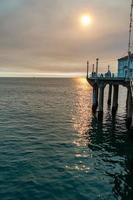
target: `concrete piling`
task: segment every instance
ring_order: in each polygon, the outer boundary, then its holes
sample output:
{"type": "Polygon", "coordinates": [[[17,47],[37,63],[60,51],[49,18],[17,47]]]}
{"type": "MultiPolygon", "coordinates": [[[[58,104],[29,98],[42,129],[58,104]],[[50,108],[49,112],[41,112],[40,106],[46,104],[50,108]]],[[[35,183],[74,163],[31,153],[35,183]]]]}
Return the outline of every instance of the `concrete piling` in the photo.
{"type": "Polygon", "coordinates": [[[132,121],[133,117],[132,119],[133,112],[132,107],[132,95],[131,88],[128,88],[128,92],[127,103],[127,127],[133,126],[132,125],[133,122],[132,121]]]}
{"type": "Polygon", "coordinates": [[[108,102],[107,102],[110,107],[111,104],[112,92],[112,84],[109,84],[108,99],[108,102]]]}
{"type": "Polygon", "coordinates": [[[104,86],[100,86],[99,89],[99,95],[98,108],[98,118],[102,118],[103,114],[103,110],[104,96],[104,86]]]}
{"type": "Polygon", "coordinates": [[[132,120],[131,124],[130,129],[133,130],[133,102],[132,104],[132,120]]]}
{"type": "Polygon", "coordinates": [[[92,109],[94,113],[96,112],[98,105],[98,88],[99,87],[95,86],[93,88],[93,102],[92,109]]]}
{"type": "Polygon", "coordinates": [[[113,98],[113,103],[112,110],[112,114],[115,114],[117,110],[118,106],[118,100],[119,86],[118,85],[114,85],[114,89],[113,98]]]}
{"type": "Polygon", "coordinates": [[[129,93],[129,89],[127,89],[127,93],[126,104],[126,108],[128,108],[128,103],[129,93]]]}

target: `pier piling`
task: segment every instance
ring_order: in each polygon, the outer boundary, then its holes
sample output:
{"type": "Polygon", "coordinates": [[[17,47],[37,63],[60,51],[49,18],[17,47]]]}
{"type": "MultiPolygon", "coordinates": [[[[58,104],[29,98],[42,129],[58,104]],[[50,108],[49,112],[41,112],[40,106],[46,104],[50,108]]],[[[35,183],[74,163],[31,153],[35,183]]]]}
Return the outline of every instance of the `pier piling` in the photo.
{"type": "Polygon", "coordinates": [[[94,113],[96,112],[98,105],[98,87],[95,85],[93,88],[93,102],[92,109],[94,113]]]}
{"type": "Polygon", "coordinates": [[[99,119],[102,118],[103,114],[103,109],[104,95],[104,86],[100,86],[99,89],[99,96],[98,109],[98,117],[99,119]]]}
{"type": "Polygon", "coordinates": [[[132,117],[133,113],[132,110],[133,112],[132,107],[132,95],[131,88],[128,88],[128,92],[127,103],[127,127],[133,126],[132,125],[133,121],[132,123],[133,119],[132,117]]]}
{"type": "Polygon", "coordinates": [[[112,110],[112,114],[115,114],[117,110],[118,106],[118,97],[119,89],[119,85],[114,85],[114,89],[113,98],[113,103],[112,110]]]}
{"type": "Polygon", "coordinates": [[[109,84],[108,99],[108,102],[107,102],[110,107],[111,104],[112,92],[112,84],[109,84]]]}
{"type": "MultiPolygon", "coordinates": [[[[132,120],[131,124],[130,129],[133,130],[133,108],[132,109],[132,120]]],[[[133,106],[133,102],[132,105],[133,106]]]]}

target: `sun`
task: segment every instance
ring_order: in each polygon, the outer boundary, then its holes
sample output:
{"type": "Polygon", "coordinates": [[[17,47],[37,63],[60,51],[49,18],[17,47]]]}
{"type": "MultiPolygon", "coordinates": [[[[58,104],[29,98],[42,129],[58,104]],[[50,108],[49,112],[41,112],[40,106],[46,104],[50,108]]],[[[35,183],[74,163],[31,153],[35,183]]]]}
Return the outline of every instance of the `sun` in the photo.
{"type": "Polygon", "coordinates": [[[90,25],[92,21],[91,17],[88,15],[85,15],[81,16],[81,24],[86,27],[90,25]]]}

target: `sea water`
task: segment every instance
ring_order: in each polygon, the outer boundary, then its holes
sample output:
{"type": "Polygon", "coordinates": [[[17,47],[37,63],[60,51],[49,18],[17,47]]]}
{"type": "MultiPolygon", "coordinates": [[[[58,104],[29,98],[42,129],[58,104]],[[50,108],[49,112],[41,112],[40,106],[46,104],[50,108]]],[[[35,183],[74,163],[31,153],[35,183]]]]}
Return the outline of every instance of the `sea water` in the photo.
{"type": "Polygon", "coordinates": [[[108,200],[113,200],[117,199],[128,200],[133,200],[133,140],[126,128],[126,109],[125,105],[126,99],[126,89],[120,87],[119,98],[119,108],[115,117],[112,117],[111,110],[107,105],[107,89],[105,90],[104,109],[103,121],[98,121],[96,116],[92,115],[92,89],[84,78],[69,79],[31,78],[1,78],[0,81],[0,200],[108,200]]]}

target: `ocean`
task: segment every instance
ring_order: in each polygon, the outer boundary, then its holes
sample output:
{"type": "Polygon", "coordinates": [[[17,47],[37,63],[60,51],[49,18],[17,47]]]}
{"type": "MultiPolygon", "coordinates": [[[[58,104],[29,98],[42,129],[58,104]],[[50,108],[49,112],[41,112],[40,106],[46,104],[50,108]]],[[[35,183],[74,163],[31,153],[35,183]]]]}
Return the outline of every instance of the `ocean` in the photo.
{"type": "Polygon", "coordinates": [[[111,110],[107,105],[107,88],[105,92],[103,121],[98,121],[96,116],[93,115],[91,110],[92,102],[92,89],[84,78],[65,79],[61,78],[0,78],[0,200],[108,200],[133,200],[133,140],[126,128],[125,122],[126,120],[126,110],[125,106],[126,92],[125,88],[120,88],[119,99],[119,104],[118,111],[115,117],[112,117],[111,110]]]}

